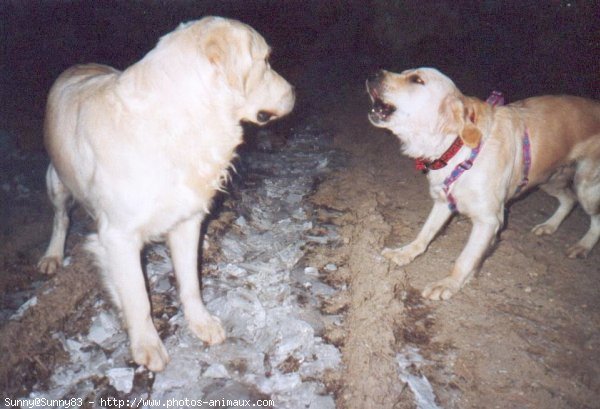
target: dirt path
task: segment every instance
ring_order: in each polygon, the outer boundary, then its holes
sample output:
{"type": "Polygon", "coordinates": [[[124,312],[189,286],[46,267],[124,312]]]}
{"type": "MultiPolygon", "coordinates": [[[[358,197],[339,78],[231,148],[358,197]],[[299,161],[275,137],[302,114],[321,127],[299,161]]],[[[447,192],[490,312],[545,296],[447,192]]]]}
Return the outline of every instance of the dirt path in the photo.
{"type": "Polygon", "coordinates": [[[349,288],[348,311],[345,321],[346,333],[342,348],[346,370],[345,382],[338,400],[339,407],[356,408],[375,408],[390,407],[399,400],[401,386],[397,380],[397,371],[394,359],[394,328],[401,319],[402,307],[396,298],[397,287],[402,275],[390,276],[390,265],[384,261],[379,253],[384,238],[390,234],[390,228],[378,210],[378,193],[371,188],[377,176],[377,171],[370,162],[358,160],[353,156],[349,164],[357,172],[347,176],[343,174],[332,180],[324,183],[314,199],[317,203],[335,207],[347,214],[342,233],[348,244],[341,250],[349,272],[344,276],[349,288]],[[365,188],[359,193],[353,189],[357,185],[365,188]],[[348,196],[337,191],[356,193],[348,196]]]}
{"type": "MultiPolygon", "coordinates": [[[[334,392],[339,409],[428,407],[420,404],[409,381],[425,379],[432,388],[435,404],[446,409],[493,408],[561,408],[588,409],[600,407],[600,287],[599,283],[600,248],[595,248],[586,260],[568,260],[564,254],[566,246],[577,241],[587,228],[588,218],[577,208],[553,237],[536,237],[528,231],[553,213],[556,204],[541,192],[534,192],[511,207],[506,228],[478,275],[457,295],[448,302],[432,302],[421,299],[420,290],[428,283],[446,275],[465,242],[471,225],[467,220],[457,216],[432,244],[427,253],[403,269],[390,264],[379,255],[382,248],[408,242],[415,237],[431,207],[425,178],[414,170],[412,162],[402,156],[394,136],[370,126],[366,118],[368,102],[360,81],[345,81],[354,84],[322,104],[325,109],[318,110],[325,129],[333,129],[335,147],[340,153],[336,170],[322,180],[312,198],[322,222],[336,224],[342,237],[341,245],[322,246],[310,256],[317,266],[333,265],[326,279],[344,290],[321,306],[326,313],[344,315],[343,324],[330,326],[323,337],[342,349],[344,372],[330,374],[329,390],[334,392]]],[[[60,291],[43,294],[45,286],[40,290],[40,305],[48,306],[44,314],[24,317],[25,326],[10,324],[0,332],[0,354],[22,362],[19,372],[5,376],[14,361],[6,359],[0,366],[0,387],[15,394],[48,375],[49,365],[61,359],[60,347],[53,347],[47,330],[64,327],[64,317],[85,311],[86,285],[93,277],[81,276],[77,260],[59,278],[63,284],[48,282],[48,288],[61,287],[60,291]],[[32,341],[21,345],[19,340],[32,341]]],[[[9,216],[15,226],[7,226],[2,236],[11,241],[3,249],[6,277],[16,277],[22,273],[40,279],[31,268],[43,250],[51,220],[40,188],[9,216]],[[22,220],[29,220],[31,228],[19,229],[22,220]]],[[[10,283],[0,286],[7,294],[19,287],[10,283]]]]}

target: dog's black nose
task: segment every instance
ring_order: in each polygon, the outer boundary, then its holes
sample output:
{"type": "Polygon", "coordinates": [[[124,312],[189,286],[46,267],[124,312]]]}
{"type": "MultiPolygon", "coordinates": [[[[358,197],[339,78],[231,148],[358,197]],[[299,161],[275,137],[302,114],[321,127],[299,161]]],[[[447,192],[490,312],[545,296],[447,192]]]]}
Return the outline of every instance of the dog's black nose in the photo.
{"type": "Polygon", "coordinates": [[[375,83],[380,81],[383,76],[384,76],[385,72],[383,69],[381,69],[373,73],[368,76],[367,81],[370,83],[375,83]]]}
{"type": "Polygon", "coordinates": [[[262,111],[262,110],[257,113],[257,121],[261,123],[264,123],[270,120],[274,115],[273,113],[266,111],[262,111]]]}

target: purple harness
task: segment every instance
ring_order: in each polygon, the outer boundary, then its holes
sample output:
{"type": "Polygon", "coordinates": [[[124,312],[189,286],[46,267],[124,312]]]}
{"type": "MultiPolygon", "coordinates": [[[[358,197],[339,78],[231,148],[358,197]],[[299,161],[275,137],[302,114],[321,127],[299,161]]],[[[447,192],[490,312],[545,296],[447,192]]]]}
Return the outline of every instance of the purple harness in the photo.
{"type": "MultiPolygon", "coordinates": [[[[471,150],[471,153],[467,159],[456,166],[448,177],[443,182],[443,190],[447,197],[449,209],[453,212],[457,212],[457,207],[456,200],[450,191],[451,186],[464,172],[472,167],[475,160],[481,149],[481,141],[478,146],[471,150]]],[[[529,182],[528,175],[531,163],[531,159],[530,138],[527,130],[525,130],[522,146],[523,151],[524,171],[524,176],[515,193],[516,194],[520,192],[529,182]]],[[[485,102],[493,106],[505,105],[505,101],[502,93],[494,90],[485,102]]]]}
{"type": "Polygon", "coordinates": [[[526,128],[524,135],[522,145],[523,153],[524,169],[523,174],[523,178],[516,190],[514,194],[518,194],[529,182],[528,176],[531,164],[531,150],[529,133],[526,128]]]}

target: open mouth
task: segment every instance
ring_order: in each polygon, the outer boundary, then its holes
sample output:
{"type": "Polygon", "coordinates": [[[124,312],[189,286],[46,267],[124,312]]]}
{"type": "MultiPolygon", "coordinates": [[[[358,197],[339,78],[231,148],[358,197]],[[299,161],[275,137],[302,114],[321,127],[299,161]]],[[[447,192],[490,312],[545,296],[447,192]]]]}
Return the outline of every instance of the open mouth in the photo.
{"type": "Polygon", "coordinates": [[[376,119],[379,121],[386,121],[389,117],[396,109],[396,107],[390,104],[385,103],[380,99],[375,99],[369,115],[372,119],[376,119]]]}
{"type": "Polygon", "coordinates": [[[266,123],[272,119],[276,117],[276,114],[272,112],[264,110],[262,110],[257,113],[257,123],[262,124],[266,123]]]}
{"type": "Polygon", "coordinates": [[[379,95],[375,88],[369,88],[369,93],[371,97],[372,101],[372,107],[369,113],[369,118],[374,122],[382,122],[387,120],[396,109],[394,105],[384,102],[379,95]]]}

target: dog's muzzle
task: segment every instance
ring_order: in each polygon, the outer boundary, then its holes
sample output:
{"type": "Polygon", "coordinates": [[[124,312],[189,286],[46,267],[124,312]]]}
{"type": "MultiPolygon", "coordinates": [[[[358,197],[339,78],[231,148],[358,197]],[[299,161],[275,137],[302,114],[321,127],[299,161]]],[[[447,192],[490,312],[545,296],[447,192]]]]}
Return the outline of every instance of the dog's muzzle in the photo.
{"type": "Polygon", "coordinates": [[[271,112],[262,110],[257,113],[257,119],[258,123],[265,123],[267,122],[275,116],[276,115],[271,112]]]}
{"type": "Polygon", "coordinates": [[[378,123],[386,121],[397,108],[393,105],[385,102],[381,97],[381,92],[382,84],[385,74],[384,70],[380,70],[369,76],[366,82],[366,87],[372,102],[372,107],[369,113],[369,119],[374,123],[378,123]]]}

